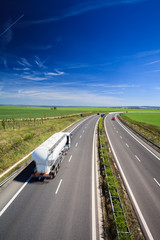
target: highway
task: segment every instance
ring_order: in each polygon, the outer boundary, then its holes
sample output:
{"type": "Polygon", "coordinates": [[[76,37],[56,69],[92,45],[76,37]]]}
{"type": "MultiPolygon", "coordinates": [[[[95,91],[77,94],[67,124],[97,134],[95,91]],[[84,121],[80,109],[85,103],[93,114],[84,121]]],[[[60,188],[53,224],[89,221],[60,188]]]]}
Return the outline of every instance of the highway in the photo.
{"type": "Polygon", "coordinates": [[[95,141],[94,132],[98,116],[92,116],[71,127],[68,131],[73,133],[71,147],[64,159],[56,176],[53,180],[37,181],[30,177],[33,171],[34,166],[33,162],[9,184],[1,189],[0,194],[0,238],[7,240],[15,240],[20,239],[25,240],[32,239],[45,240],[49,239],[58,240],[70,239],[75,240],[94,240],[99,239],[99,234],[96,190],[95,169],[95,141]]]}
{"type": "Polygon", "coordinates": [[[155,240],[160,240],[160,154],[154,150],[132,133],[125,127],[122,124],[116,117],[115,121],[110,119],[117,114],[109,114],[105,119],[105,127],[111,147],[113,153],[118,166],[120,170],[121,174],[126,186],[134,207],[136,211],[143,230],[145,235],[146,239],[155,240]]]}

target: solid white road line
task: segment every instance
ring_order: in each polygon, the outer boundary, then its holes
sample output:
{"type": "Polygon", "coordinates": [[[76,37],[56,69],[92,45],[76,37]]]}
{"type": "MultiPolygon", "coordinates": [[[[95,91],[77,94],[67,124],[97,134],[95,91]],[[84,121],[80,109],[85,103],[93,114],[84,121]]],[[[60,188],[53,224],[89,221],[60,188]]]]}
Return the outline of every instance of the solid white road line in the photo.
{"type": "Polygon", "coordinates": [[[20,193],[29,182],[30,181],[32,177],[30,175],[30,177],[22,186],[17,192],[5,206],[0,212],[0,216],[2,216],[2,215],[8,208],[20,193]]]}
{"type": "MultiPolygon", "coordinates": [[[[0,212],[0,216],[2,216],[2,215],[11,204],[20,193],[28,183],[31,179],[32,177],[30,176],[29,178],[17,192],[5,206],[0,212]]],[[[80,125],[87,120],[93,116],[91,116],[87,118],[82,121],[76,126],[75,127],[70,133],[71,133],[80,125]]],[[[0,176],[1,177],[4,175],[14,167],[16,165],[14,165],[2,174],[0,176]]],[[[34,150],[27,155],[27,156],[22,159],[17,163],[15,164],[18,164],[30,155],[34,150]]],[[[66,128],[62,130],[63,132],[66,128]]],[[[71,123],[70,127],[72,125],[71,123]]]]}
{"type": "Polygon", "coordinates": [[[160,188],[160,183],[154,178],[153,177],[154,180],[158,185],[160,188]]]}
{"type": "Polygon", "coordinates": [[[93,135],[93,139],[92,152],[92,240],[96,240],[96,208],[95,193],[95,139],[97,124],[99,120],[99,118],[96,123],[93,135]]]}
{"type": "Polygon", "coordinates": [[[128,131],[128,129],[121,124],[119,120],[117,120],[117,121],[126,132],[128,132],[129,135],[131,136],[140,144],[154,156],[159,160],[160,160],[160,159],[157,155],[156,157],[156,154],[155,154],[142,143],[132,134],[131,135],[130,131],[128,131]]]}
{"type": "Polygon", "coordinates": [[[136,154],[135,156],[140,163],[141,161],[137,156],[136,154]]]}
{"type": "Polygon", "coordinates": [[[147,234],[149,239],[152,240],[154,240],[152,235],[146,222],[141,211],[137,202],[132,191],[128,182],[123,171],[117,156],[115,152],[110,139],[106,128],[106,126],[104,123],[105,129],[109,143],[111,147],[112,151],[117,163],[119,169],[121,173],[121,175],[124,181],[130,195],[135,207],[140,218],[145,230],[147,234]]]}
{"type": "Polygon", "coordinates": [[[60,186],[62,182],[62,179],[61,179],[58,186],[56,191],[55,194],[57,194],[59,190],[60,186]]]}
{"type": "Polygon", "coordinates": [[[68,161],[70,162],[72,158],[72,155],[71,155],[68,161]]]}

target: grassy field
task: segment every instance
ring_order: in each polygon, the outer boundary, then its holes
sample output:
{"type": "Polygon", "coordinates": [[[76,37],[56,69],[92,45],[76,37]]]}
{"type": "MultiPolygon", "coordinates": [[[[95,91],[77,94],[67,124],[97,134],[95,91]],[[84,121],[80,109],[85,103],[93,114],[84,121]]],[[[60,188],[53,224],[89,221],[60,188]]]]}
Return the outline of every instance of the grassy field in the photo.
{"type": "MultiPolygon", "coordinates": [[[[83,115],[95,113],[104,113],[120,111],[134,111],[135,109],[110,108],[94,107],[57,107],[56,109],[49,107],[26,107],[0,106],[0,145],[0,174],[20,159],[26,155],[52,135],[66,127],[76,120],[81,119],[80,113],[83,113],[83,115]],[[55,117],[59,116],[63,116],[63,118],[56,119],[58,118],[52,119],[48,117],[55,117]],[[71,115],[73,114],[78,114],[75,116],[71,115]]],[[[156,123],[154,124],[159,124],[160,122],[159,120],[160,114],[145,113],[143,117],[154,115],[150,119],[156,123]]],[[[133,113],[127,113],[123,115],[123,117],[129,119],[130,116],[140,116],[143,114],[133,113]]],[[[151,135],[157,136],[158,131],[151,135]]],[[[142,120],[146,122],[148,120],[143,118],[142,120]]]]}
{"type": "Polygon", "coordinates": [[[65,128],[74,122],[82,118],[79,114],[78,116],[73,116],[56,119],[48,119],[41,121],[41,120],[34,122],[35,121],[30,121],[22,126],[21,124],[21,128],[18,121],[17,120],[14,126],[14,130],[12,127],[10,129],[8,126],[6,130],[2,129],[1,131],[0,138],[0,174],[19,160],[25,156],[33,150],[52,135],[56,132],[58,132],[65,128]]]}
{"type": "Polygon", "coordinates": [[[125,121],[127,124],[147,138],[151,141],[155,143],[156,145],[160,146],[160,112],[143,112],[139,113],[124,113],[120,115],[123,121],[125,121]]]}
{"type": "Polygon", "coordinates": [[[126,113],[122,115],[126,116],[129,119],[134,121],[148,124],[155,126],[160,127],[160,112],[154,112],[152,113],[145,112],[141,113],[126,113]]]}
{"type": "Polygon", "coordinates": [[[84,113],[88,112],[97,113],[97,112],[104,113],[108,112],[127,111],[134,111],[135,109],[114,108],[96,107],[57,107],[55,111],[54,108],[55,107],[26,107],[4,106],[0,106],[0,119],[20,119],[41,118],[52,117],[57,116],[68,115],[78,113],[84,113]]]}

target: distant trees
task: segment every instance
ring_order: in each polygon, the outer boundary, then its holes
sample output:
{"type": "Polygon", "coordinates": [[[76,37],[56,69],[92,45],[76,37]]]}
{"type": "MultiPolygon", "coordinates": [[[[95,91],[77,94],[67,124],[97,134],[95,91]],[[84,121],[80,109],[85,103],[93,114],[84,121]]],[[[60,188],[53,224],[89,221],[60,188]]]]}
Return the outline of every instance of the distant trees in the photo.
{"type": "Polygon", "coordinates": [[[52,107],[50,109],[52,110],[56,110],[56,106],[52,107]]]}
{"type": "Polygon", "coordinates": [[[4,119],[3,119],[1,123],[2,123],[2,126],[5,131],[6,128],[6,123],[4,119]]]}

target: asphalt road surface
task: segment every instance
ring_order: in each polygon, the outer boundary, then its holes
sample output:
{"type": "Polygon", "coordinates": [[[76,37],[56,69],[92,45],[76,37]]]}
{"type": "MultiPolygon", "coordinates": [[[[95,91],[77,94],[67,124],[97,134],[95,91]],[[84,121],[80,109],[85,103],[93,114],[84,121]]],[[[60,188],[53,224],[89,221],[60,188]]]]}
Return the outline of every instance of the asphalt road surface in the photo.
{"type": "Polygon", "coordinates": [[[64,158],[57,175],[53,180],[37,181],[30,177],[33,171],[34,166],[33,162],[9,184],[1,189],[0,194],[0,239],[10,240],[19,239],[26,240],[31,239],[46,240],[50,239],[55,240],[91,240],[99,239],[97,209],[97,203],[95,185],[95,173],[94,134],[95,126],[99,116],[92,116],[75,125],[69,130],[73,135],[70,149],[64,158]]]}
{"type": "Polygon", "coordinates": [[[155,240],[160,240],[160,154],[158,153],[137,137],[126,128],[121,123],[116,117],[115,121],[110,119],[116,114],[109,114],[105,119],[105,124],[106,130],[111,146],[113,152],[118,166],[121,172],[124,181],[137,213],[140,222],[145,235],[146,239],[155,240]]]}

